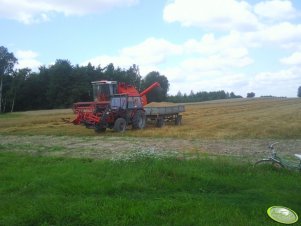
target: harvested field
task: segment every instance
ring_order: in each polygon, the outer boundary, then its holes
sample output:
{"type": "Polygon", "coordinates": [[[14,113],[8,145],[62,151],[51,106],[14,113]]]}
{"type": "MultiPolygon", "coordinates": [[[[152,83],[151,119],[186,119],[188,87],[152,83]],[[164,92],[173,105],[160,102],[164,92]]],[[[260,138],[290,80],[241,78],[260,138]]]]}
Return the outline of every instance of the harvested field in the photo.
{"type": "MultiPolygon", "coordinates": [[[[45,155],[55,155],[60,156],[102,158],[106,159],[123,158],[141,153],[145,155],[155,155],[185,157],[194,156],[202,154],[225,155],[252,158],[266,154],[268,144],[275,141],[280,141],[281,154],[288,155],[301,151],[301,99],[271,98],[259,98],[257,99],[239,99],[186,104],[186,110],[183,114],[183,124],[179,126],[168,124],[162,128],[157,128],[150,124],[143,130],[132,131],[129,127],[125,133],[116,133],[110,130],[103,134],[96,134],[93,130],[83,127],[64,122],[62,118],[71,120],[74,116],[71,109],[24,112],[0,115],[0,145],[11,146],[12,150],[16,150],[45,155]]],[[[168,105],[173,103],[154,103],[151,105],[168,105]]]]}
{"type": "MultiPolygon", "coordinates": [[[[138,131],[127,130],[125,135],[131,137],[155,137],[162,138],[164,137],[186,139],[284,139],[301,139],[301,98],[257,98],[255,99],[235,99],[219,101],[213,101],[189,104],[186,104],[181,126],[176,126],[172,123],[167,124],[162,128],[155,128],[153,124],[148,124],[144,130],[138,131]]],[[[63,121],[62,118],[72,120],[75,116],[69,108],[65,110],[54,110],[30,112],[24,112],[0,115],[0,134],[40,135],[51,135],[92,136],[121,136],[109,130],[104,135],[95,134],[93,130],[86,129],[82,126],[74,126],[63,121]]]]}

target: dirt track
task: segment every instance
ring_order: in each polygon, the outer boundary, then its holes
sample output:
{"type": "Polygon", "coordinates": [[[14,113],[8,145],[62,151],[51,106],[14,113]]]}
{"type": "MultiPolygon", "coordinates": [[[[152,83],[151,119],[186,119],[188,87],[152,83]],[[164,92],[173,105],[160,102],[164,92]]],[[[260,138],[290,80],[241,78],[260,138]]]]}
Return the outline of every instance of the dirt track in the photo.
{"type": "MultiPolygon", "coordinates": [[[[249,160],[257,159],[268,154],[267,145],[275,140],[262,140],[254,139],[232,140],[195,140],[164,138],[138,138],[117,136],[93,137],[52,136],[8,136],[0,135],[0,151],[4,150],[25,152],[33,154],[52,156],[73,157],[79,157],[101,159],[110,159],[114,160],[121,159],[128,159],[134,156],[173,156],[181,158],[188,158],[200,155],[206,153],[210,155],[225,155],[239,157],[245,157],[249,160]]],[[[301,140],[277,140],[281,143],[277,146],[279,155],[291,156],[295,153],[301,153],[298,149],[301,145],[301,140]]]]}

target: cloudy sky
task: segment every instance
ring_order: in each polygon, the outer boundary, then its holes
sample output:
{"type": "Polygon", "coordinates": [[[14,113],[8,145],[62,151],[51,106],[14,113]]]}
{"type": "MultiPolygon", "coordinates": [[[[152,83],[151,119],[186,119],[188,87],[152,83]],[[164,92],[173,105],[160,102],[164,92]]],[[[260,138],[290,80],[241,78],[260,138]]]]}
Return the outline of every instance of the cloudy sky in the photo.
{"type": "Polygon", "coordinates": [[[8,0],[0,0],[0,44],[8,48],[19,60],[18,68],[28,67],[36,70],[41,65],[50,65],[57,59],[68,59],[73,64],[86,65],[89,61],[94,65],[106,66],[110,62],[122,68],[127,68],[133,64],[139,65],[141,75],[145,76],[148,72],[155,70],[166,76],[171,83],[169,94],[176,94],[179,90],[183,93],[202,91],[212,91],[223,90],[244,96],[249,92],[255,92],[257,96],[268,95],[296,97],[298,88],[301,84],[301,0],[156,0],[8,0]]]}

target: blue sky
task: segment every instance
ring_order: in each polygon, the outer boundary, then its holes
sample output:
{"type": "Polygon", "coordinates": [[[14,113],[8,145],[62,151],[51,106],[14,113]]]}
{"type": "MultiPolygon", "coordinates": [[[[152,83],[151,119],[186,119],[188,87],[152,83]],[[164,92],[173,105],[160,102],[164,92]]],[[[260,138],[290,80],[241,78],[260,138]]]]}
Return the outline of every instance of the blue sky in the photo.
{"type": "Polygon", "coordinates": [[[212,91],[223,90],[244,96],[249,92],[255,92],[257,96],[268,95],[296,97],[298,88],[301,84],[301,2],[297,0],[184,0],[88,0],[84,1],[78,0],[71,1],[63,0],[0,0],[0,44],[8,48],[19,60],[18,68],[28,67],[36,70],[41,65],[52,65],[56,59],[68,59],[73,64],[85,65],[89,62],[95,65],[105,66],[111,62],[122,68],[127,68],[133,64],[139,65],[141,75],[145,76],[148,72],[155,70],[166,76],[170,82],[170,94],[176,94],[179,90],[183,93],[202,91],[212,91]]]}

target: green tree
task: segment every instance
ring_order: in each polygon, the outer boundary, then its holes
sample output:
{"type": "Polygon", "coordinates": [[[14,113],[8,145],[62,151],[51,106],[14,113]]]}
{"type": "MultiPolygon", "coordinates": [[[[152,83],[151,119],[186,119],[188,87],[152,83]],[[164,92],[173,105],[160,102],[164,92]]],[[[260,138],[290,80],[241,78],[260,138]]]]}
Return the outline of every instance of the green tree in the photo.
{"type": "Polygon", "coordinates": [[[23,85],[26,78],[27,77],[28,77],[31,72],[31,69],[27,68],[22,68],[24,69],[20,69],[14,72],[12,76],[12,82],[8,94],[9,92],[11,106],[11,110],[9,111],[13,112],[14,110],[17,94],[18,93],[21,86],[23,85]]]}
{"type": "Polygon", "coordinates": [[[179,97],[183,97],[183,95],[180,90],[178,91],[176,96],[179,97]]]}
{"type": "Polygon", "coordinates": [[[92,99],[92,92],[91,81],[100,80],[101,80],[102,73],[97,71],[99,69],[95,69],[91,64],[86,65],[88,66],[78,66],[78,65],[73,68],[73,72],[71,76],[72,84],[70,84],[70,101],[75,102],[80,102],[91,101],[92,99]]]}
{"type": "Polygon", "coordinates": [[[0,46],[0,114],[2,111],[2,103],[3,85],[3,79],[5,75],[10,75],[13,71],[14,66],[17,62],[17,60],[14,55],[13,53],[9,53],[7,48],[3,47],[5,46],[0,46]]]}
{"type": "Polygon", "coordinates": [[[140,90],[141,86],[141,77],[140,73],[139,68],[137,65],[133,64],[126,72],[126,79],[128,83],[134,86],[139,90],[140,90]]]}
{"type": "Polygon", "coordinates": [[[301,86],[299,86],[298,91],[298,97],[301,98],[301,86]]]}
{"type": "Polygon", "coordinates": [[[71,90],[70,88],[72,85],[73,81],[71,80],[71,76],[73,72],[73,67],[69,61],[68,60],[64,60],[58,59],[60,60],[56,60],[55,64],[49,67],[49,84],[47,92],[47,100],[50,104],[50,108],[57,108],[70,107],[73,101],[70,94],[71,90]]]}
{"type": "Polygon", "coordinates": [[[249,93],[247,93],[247,98],[251,98],[255,97],[255,93],[253,92],[249,93]]]}
{"type": "Polygon", "coordinates": [[[154,89],[146,95],[147,97],[148,102],[154,102],[152,101],[160,102],[166,100],[168,89],[169,91],[169,83],[168,79],[164,75],[160,75],[160,73],[155,71],[151,71],[153,72],[148,73],[142,82],[142,90],[146,89],[148,87],[154,83],[154,82],[158,82],[160,84],[160,88],[156,88],[154,89]]]}
{"type": "Polygon", "coordinates": [[[25,80],[19,88],[17,92],[14,108],[15,111],[33,110],[42,109],[47,109],[48,107],[48,102],[45,98],[46,94],[45,94],[47,89],[48,83],[45,79],[43,73],[32,73],[31,71],[31,73],[27,75],[25,80]]]}

